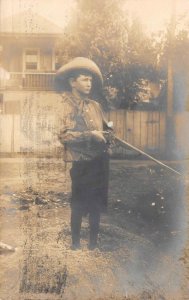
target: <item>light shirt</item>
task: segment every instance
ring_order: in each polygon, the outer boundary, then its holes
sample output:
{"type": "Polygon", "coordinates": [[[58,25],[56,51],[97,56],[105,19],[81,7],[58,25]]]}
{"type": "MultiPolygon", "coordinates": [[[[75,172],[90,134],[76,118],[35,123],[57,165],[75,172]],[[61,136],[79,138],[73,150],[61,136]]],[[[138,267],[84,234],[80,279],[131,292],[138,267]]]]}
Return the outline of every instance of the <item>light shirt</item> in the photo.
{"type": "Polygon", "coordinates": [[[101,155],[105,152],[108,152],[108,145],[95,141],[92,132],[93,130],[102,131],[108,129],[107,122],[102,111],[99,103],[88,98],[84,99],[77,97],[70,92],[66,92],[60,95],[61,99],[61,104],[62,108],[59,112],[59,139],[64,147],[63,152],[64,152],[63,156],[65,161],[91,160],[97,156],[101,155]]]}

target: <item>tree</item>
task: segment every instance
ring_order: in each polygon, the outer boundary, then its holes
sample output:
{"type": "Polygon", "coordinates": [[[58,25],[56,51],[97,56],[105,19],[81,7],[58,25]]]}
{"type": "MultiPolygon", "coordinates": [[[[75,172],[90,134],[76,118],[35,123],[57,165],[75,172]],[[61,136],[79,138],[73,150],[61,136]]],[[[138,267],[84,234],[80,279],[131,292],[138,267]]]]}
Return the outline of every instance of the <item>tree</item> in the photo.
{"type": "Polygon", "coordinates": [[[123,107],[132,107],[138,100],[137,95],[140,88],[140,79],[146,79],[153,78],[153,80],[159,80],[159,72],[156,71],[157,52],[153,39],[146,36],[139,21],[134,19],[131,23],[128,20],[127,15],[122,8],[123,0],[77,0],[77,8],[70,23],[68,25],[59,47],[62,51],[60,58],[61,65],[65,63],[70,59],[76,56],[84,56],[92,59],[99,65],[102,71],[105,83],[105,87],[114,87],[118,90],[118,94],[115,100],[118,99],[117,104],[123,107]]]}

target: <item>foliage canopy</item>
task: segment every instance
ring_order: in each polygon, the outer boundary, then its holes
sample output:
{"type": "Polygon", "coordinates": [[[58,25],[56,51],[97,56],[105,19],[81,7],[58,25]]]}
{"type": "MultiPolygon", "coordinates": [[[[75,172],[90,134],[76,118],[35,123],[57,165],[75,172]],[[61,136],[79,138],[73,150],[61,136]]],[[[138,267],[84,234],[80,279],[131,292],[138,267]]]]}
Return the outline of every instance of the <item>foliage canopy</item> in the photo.
{"type": "MultiPolygon", "coordinates": [[[[123,9],[124,0],[77,0],[77,6],[73,14],[73,18],[67,26],[63,37],[58,46],[59,52],[60,64],[66,63],[71,59],[77,56],[82,56],[87,57],[95,61],[101,69],[104,78],[106,94],[113,106],[118,107],[131,108],[141,101],[148,92],[148,87],[141,83],[147,82],[152,82],[159,86],[166,82],[167,59],[170,54],[170,37],[169,33],[170,29],[169,26],[166,31],[157,33],[152,36],[147,35],[144,31],[141,23],[136,19],[131,20],[127,14],[123,9]],[[110,94],[113,90],[113,95],[110,94]]],[[[174,41],[171,41],[171,48],[174,53],[173,58],[173,63],[179,72],[187,69],[186,67],[187,55],[189,48],[188,30],[186,29],[174,36],[174,41]]],[[[165,94],[161,93],[158,99],[165,102],[165,94]]]]}

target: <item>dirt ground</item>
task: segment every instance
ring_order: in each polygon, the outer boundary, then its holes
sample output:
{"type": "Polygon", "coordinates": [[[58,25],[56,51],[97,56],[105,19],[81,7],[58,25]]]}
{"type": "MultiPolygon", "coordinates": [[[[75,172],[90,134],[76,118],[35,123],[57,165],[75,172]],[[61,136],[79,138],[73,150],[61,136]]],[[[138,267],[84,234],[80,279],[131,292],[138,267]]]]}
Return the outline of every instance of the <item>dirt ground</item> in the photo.
{"type": "Polygon", "coordinates": [[[0,259],[0,276],[1,280],[0,295],[0,300],[52,300],[56,299],[75,300],[110,300],[137,299],[180,300],[189,299],[189,248],[187,236],[188,185],[189,179],[188,162],[167,162],[171,166],[185,174],[185,179],[169,172],[149,161],[111,160],[110,167],[109,202],[108,213],[102,216],[99,240],[99,248],[92,251],[88,250],[88,219],[84,217],[82,225],[82,246],[81,250],[74,251],[70,249],[70,209],[69,205],[70,193],[69,165],[65,165],[60,159],[22,157],[24,158],[0,158],[0,164],[1,180],[0,184],[1,194],[0,210],[1,218],[1,241],[15,248],[14,252],[1,252],[0,259]]]}

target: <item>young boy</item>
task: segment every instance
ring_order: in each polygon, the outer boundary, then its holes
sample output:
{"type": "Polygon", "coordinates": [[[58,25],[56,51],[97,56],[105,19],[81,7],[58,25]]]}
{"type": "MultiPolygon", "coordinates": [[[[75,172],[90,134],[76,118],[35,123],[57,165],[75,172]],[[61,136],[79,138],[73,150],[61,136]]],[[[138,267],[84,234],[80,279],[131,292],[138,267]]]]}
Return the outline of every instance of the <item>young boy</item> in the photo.
{"type": "Polygon", "coordinates": [[[72,161],[72,167],[70,173],[72,182],[71,217],[72,249],[76,249],[80,248],[80,232],[82,220],[82,216],[89,214],[90,235],[89,242],[89,249],[93,249],[97,247],[97,240],[99,231],[100,217],[101,212],[105,212],[107,207],[108,191],[109,157],[108,151],[109,145],[108,140],[108,136],[103,133],[109,129],[99,103],[90,99],[92,92],[96,89],[101,90],[103,82],[101,73],[97,65],[92,61],[86,58],[78,57],[73,60],[59,69],[56,75],[55,80],[56,85],[61,92],[62,105],[63,109],[61,119],[61,129],[59,138],[64,147],[64,160],[68,162],[72,161]]]}

